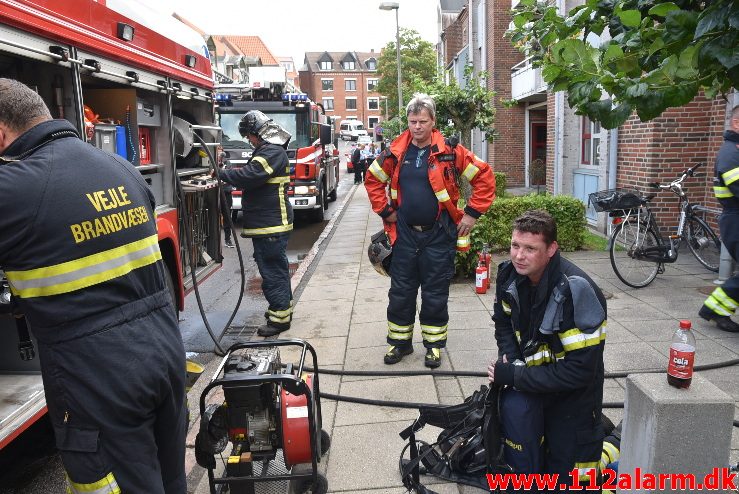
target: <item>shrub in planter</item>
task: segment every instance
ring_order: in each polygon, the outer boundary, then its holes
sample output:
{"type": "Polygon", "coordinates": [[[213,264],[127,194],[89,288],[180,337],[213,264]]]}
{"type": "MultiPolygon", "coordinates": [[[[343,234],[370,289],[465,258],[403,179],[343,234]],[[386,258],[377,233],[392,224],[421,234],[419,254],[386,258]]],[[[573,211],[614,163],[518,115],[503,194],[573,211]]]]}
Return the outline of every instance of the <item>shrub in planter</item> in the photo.
{"type": "Polygon", "coordinates": [[[584,243],[586,232],[585,207],[582,202],[572,196],[530,195],[526,196],[497,198],[487,213],[479,218],[471,234],[471,251],[457,253],[455,262],[457,273],[461,275],[467,276],[473,273],[477,262],[477,256],[482,247],[483,243],[488,243],[492,249],[508,250],[512,233],[512,223],[514,219],[529,210],[538,209],[543,209],[549,212],[557,222],[559,247],[564,251],[573,251],[579,249],[584,243]]]}
{"type": "Polygon", "coordinates": [[[494,172],[495,179],[496,185],[496,197],[502,197],[506,195],[507,179],[505,173],[499,172],[494,172]]]}

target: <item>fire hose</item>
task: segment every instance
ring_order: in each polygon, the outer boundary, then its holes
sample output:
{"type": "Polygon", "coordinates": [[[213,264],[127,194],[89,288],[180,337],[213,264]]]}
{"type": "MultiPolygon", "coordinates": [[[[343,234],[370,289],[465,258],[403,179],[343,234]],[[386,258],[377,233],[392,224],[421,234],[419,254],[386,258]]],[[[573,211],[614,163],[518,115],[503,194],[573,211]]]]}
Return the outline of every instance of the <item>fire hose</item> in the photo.
{"type": "MultiPolygon", "coordinates": [[[[426,370],[412,371],[367,371],[353,370],[315,369],[306,366],[306,371],[329,375],[385,377],[412,376],[464,377],[487,377],[487,372],[471,371],[430,371],[426,370]]],[[[386,406],[395,408],[416,409],[423,407],[444,407],[444,405],[425,403],[403,402],[362,398],[321,392],[320,397],[330,400],[377,406],[386,406]]],[[[695,371],[709,370],[739,365],[739,359],[731,359],[710,364],[698,365],[694,367],[695,371]]],[[[605,372],[604,377],[610,379],[625,378],[634,371],[605,372]]],[[[603,402],[603,408],[624,408],[624,402],[603,402]]],[[[665,369],[647,369],[638,371],[638,373],[663,373],[665,369]]],[[[739,420],[733,420],[733,426],[739,428],[739,420]]]]}

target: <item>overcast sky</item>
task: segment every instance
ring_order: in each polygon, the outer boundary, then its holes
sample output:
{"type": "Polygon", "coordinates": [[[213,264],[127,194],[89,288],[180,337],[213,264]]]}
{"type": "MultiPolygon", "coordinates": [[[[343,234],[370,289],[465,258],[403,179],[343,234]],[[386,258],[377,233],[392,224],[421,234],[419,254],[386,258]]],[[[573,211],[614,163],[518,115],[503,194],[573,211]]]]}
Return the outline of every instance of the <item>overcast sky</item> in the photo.
{"type": "MultiPolygon", "coordinates": [[[[172,10],[185,17],[207,33],[245,35],[259,35],[275,56],[292,56],[298,68],[302,65],[305,51],[378,51],[390,41],[395,41],[396,24],[394,11],[379,10],[380,0],[157,0],[151,5],[160,4],[163,10],[172,10]]],[[[401,27],[414,29],[419,32],[422,38],[435,44],[437,37],[436,0],[396,0],[399,5],[399,23],[401,27]]]]}

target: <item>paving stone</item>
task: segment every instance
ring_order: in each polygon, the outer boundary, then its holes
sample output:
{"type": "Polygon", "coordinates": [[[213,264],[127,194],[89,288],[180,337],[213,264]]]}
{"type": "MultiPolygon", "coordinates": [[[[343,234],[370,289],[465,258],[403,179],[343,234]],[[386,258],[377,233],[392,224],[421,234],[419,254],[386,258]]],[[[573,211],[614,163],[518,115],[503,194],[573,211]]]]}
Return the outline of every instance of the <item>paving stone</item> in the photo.
{"type": "MultiPolygon", "coordinates": [[[[342,365],[344,361],[344,356],[347,337],[312,338],[306,341],[315,349],[317,356],[317,360],[319,367],[334,365],[342,365]]],[[[297,365],[303,347],[294,346],[280,347],[280,358],[283,363],[293,363],[297,365]]],[[[313,366],[311,353],[306,352],[305,366],[313,366]]]]}
{"type": "MultiPolygon", "coordinates": [[[[431,370],[424,366],[424,361],[425,349],[418,344],[414,344],[414,353],[404,357],[402,361],[393,365],[386,365],[383,361],[383,357],[388,347],[386,343],[381,346],[356,349],[352,348],[348,348],[346,354],[346,361],[345,368],[350,368],[353,370],[361,370],[372,371],[376,370],[389,371],[421,371],[425,372],[431,370]]],[[[375,379],[386,379],[389,377],[355,376],[345,376],[342,382],[357,381],[363,381],[375,379]]],[[[441,365],[438,370],[449,370],[451,369],[448,355],[446,351],[441,351],[441,365]]]]}
{"type": "Polygon", "coordinates": [[[448,330],[447,349],[451,353],[462,350],[467,350],[473,347],[480,350],[490,350],[497,353],[497,346],[494,335],[494,330],[491,322],[490,326],[485,328],[457,329],[452,329],[448,330]]]}
{"type": "Polygon", "coordinates": [[[671,317],[669,314],[654,307],[645,304],[639,305],[635,303],[632,307],[616,308],[608,308],[608,316],[609,320],[613,320],[622,324],[629,321],[648,321],[665,319],[671,317]]]}
{"type": "Polygon", "coordinates": [[[362,348],[377,347],[381,344],[385,344],[387,332],[387,324],[385,320],[381,322],[374,322],[356,323],[352,322],[349,333],[349,338],[347,344],[347,348],[362,348]]]}
{"type": "MultiPolygon", "coordinates": [[[[644,321],[622,321],[620,324],[635,335],[640,341],[653,342],[666,342],[668,346],[675,332],[679,326],[679,320],[675,319],[656,319],[644,321]]],[[[696,339],[703,339],[706,337],[701,334],[695,333],[696,339]]]]}
{"type": "Polygon", "coordinates": [[[449,312],[485,311],[489,313],[489,311],[478,296],[450,296],[450,300],[454,298],[453,303],[450,303],[448,308],[449,312]]]}
{"type": "Polygon", "coordinates": [[[387,302],[369,302],[355,305],[352,312],[351,323],[360,323],[371,322],[382,323],[386,328],[387,320],[387,302]]]}
{"type": "MultiPolygon", "coordinates": [[[[696,352],[694,365],[699,365],[712,364],[737,358],[736,354],[717,342],[709,339],[696,339],[696,352]]],[[[668,361],[670,341],[666,342],[650,342],[651,346],[665,357],[665,369],[668,361]]]]}
{"type": "Polygon", "coordinates": [[[487,372],[487,366],[493,358],[497,358],[497,350],[484,350],[470,350],[450,352],[450,358],[455,371],[487,372]]]}
{"type": "Polygon", "coordinates": [[[298,302],[307,305],[306,302],[325,300],[344,300],[352,302],[355,300],[356,283],[351,282],[347,283],[335,283],[322,285],[318,283],[308,285],[300,295],[298,302]]]}
{"type": "MultiPolygon", "coordinates": [[[[432,376],[419,376],[417,377],[400,377],[367,381],[342,382],[340,394],[348,396],[359,397],[374,400],[438,404],[436,388],[432,376]]],[[[407,409],[391,407],[367,405],[345,402],[339,402],[336,415],[336,426],[377,423],[406,419],[410,422],[418,417],[418,411],[414,409],[407,409]]]]}
{"type": "Polygon", "coordinates": [[[613,343],[618,343],[640,341],[637,335],[626,329],[622,324],[615,322],[609,320],[606,329],[606,345],[613,343]]]}
{"type": "Polygon", "coordinates": [[[630,342],[628,343],[614,343],[605,345],[604,361],[606,372],[652,369],[666,367],[665,357],[652,347],[647,342],[630,342]]]}
{"type": "Polygon", "coordinates": [[[311,275],[309,285],[318,284],[321,286],[326,283],[344,283],[351,281],[357,280],[359,271],[359,265],[355,262],[351,262],[341,265],[331,265],[325,264],[322,258],[319,265],[311,275]]]}
{"type": "Polygon", "coordinates": [[[460,312],[458,311],[450,312],[449,316],[448,329],[482,328],[487,327],[492,327],[491,314],[486,310],[477,310],[473,311],[460,312]]]}

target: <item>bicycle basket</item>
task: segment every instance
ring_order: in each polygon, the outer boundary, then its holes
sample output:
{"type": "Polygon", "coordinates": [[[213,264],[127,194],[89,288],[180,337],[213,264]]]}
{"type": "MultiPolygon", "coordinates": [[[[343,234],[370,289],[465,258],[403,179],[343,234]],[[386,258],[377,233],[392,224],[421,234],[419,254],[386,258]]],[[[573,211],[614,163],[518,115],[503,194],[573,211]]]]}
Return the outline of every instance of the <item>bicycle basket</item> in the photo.
{"type": "Polygon", "coordinates": [[[641,206],[643,199],[637,190],[630,189],[609,189],[589,194],[589,203],[592,204],[597,212],[607,212],[617,210],[624,210],[635,209],[641,206]]]}

